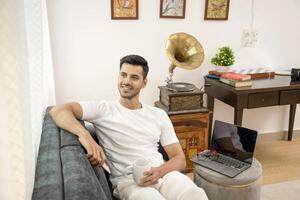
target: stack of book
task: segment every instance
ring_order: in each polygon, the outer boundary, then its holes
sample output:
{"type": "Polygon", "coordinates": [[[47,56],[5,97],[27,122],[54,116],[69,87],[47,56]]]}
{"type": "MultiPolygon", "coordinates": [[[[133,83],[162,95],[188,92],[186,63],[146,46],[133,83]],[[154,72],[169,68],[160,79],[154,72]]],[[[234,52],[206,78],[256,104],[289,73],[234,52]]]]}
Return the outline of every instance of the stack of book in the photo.
{"type": "Polygon", "coordinates": [[[252,86],[251,76],[246,74],[242,74],[233,72],[227,72],[229,73],[225,73],[220,76],[220,81],[226,84],[230,85],[234,87],[243,87],[252,86]]]}
{"type": "MultiPolygon", "coordinates": [[[[236,69],[229,72],[234,72],[240,74],[245,74],[250,75],[252,80],[257,79],[263,79],[274,78],[275,74],[275,72],[264,68],[257,68],[253,69],[236,69]]],[[[210,72],[209,70],[209,75],[216,77],[218,77],[225,73],[222,73],[218,72],[215,70],[211,70],[210,72]]],[[[207,77],[210,78],[212,77],[207,77]]]]}

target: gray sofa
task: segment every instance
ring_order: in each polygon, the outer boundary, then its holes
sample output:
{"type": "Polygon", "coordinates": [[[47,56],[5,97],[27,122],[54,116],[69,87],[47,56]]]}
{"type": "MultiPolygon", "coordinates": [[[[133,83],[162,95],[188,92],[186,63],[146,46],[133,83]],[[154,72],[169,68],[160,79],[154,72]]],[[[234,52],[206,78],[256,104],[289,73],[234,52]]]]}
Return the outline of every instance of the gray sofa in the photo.
{"type": "Polygon", "coordinates": [[[99,167],[92,167],[85,154],[85,151],[79,142],[76,136],[64,130],[57,127],[48,112],[47,112],[44,119],[40,145],[39,150],[35,175],[34,187],[32,197],[33,200],[89,200],[109,200],[113,199],[107,178],[103,169],[99,167]]]}

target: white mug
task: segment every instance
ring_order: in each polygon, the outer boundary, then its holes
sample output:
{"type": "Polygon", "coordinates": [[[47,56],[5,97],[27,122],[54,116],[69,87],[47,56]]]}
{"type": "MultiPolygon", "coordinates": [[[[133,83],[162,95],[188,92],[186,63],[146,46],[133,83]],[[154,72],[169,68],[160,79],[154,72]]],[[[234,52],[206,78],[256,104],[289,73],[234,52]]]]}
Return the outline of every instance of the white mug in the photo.
{"type": "Polygon", "coordinates": [[[151,169],[151,164],[149,160],[144,158],[137,158],[133,163],[133,164],[125,168],[124,173],[124,174],[128,179],[130,176],[130,174],[128,173],[132,172],[132,176],[136,184],[138,184],[140,183],[140,179],[144,177],[143,173],[151,169]]]}

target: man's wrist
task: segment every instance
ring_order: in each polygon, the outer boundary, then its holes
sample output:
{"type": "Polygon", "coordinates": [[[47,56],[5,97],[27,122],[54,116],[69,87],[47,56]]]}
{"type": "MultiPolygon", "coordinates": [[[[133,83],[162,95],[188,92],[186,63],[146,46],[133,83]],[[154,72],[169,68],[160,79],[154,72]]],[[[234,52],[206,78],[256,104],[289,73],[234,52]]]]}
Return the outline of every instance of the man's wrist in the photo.
{"type": "Polygon", "coordinates": [[[161,178],[166,174],[165,171],[166,171],[164,165],[162,165],[158,167],[157,171],[159,175],[160,179],[161,178]]]}
{"type": "Polygon", "coordinates": [[[90,135],[90,134],[87,130],[83,129],[84,130],[80,130],[77,135],[79,136],[77,137],[81,137],[90,135]]]}

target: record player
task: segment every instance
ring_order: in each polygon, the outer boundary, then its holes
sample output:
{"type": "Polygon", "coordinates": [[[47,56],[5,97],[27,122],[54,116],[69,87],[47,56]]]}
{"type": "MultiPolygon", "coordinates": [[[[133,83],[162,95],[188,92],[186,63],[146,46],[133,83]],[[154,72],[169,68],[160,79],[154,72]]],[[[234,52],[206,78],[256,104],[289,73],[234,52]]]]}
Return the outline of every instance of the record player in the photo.
{"type": "Polygon", "coordinates": [[[200,109],[203,107],[203,92],[194,85],[190,83],[182,82],[173,82],[173,73],[175,68],[178,67],[185,69],[190,70],[197,68],[201,65],[204,59],[204,51],[202,46],[194,36],[181,32],[170,35],[166,43],[166,49],[167,55],[171,63],[169,69],[169,76],[166,81],[168,85],[164,86],[159,86],[160,92],[160,97],[159,101],[155,102],[155,106],[162,108],[168,112],[173,111],[184,111],[200,109]]]}
{"type": "Polygon", "coordinates": [[[170,90],[165,86],[159,86],[160,92],[160,98],[158,102],[154,102],[156,106],[161,108],[168,112],[177,111],[182,111],[197,110],[202,108],[203,106],[203,93],[200,89],[196,88],[195,87],[192,91],[176,92],[170,90]]]}

